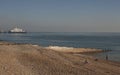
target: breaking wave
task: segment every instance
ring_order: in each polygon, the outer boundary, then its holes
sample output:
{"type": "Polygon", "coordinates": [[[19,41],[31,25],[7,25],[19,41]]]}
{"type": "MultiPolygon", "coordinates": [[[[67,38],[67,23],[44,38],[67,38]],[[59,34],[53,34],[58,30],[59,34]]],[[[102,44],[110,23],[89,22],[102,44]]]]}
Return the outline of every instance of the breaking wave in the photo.
{"type": "Polygon", "coordinates": [[[67,47],[55,46],[50,46],[45,48],[56,50],[66,50],[75,49],[72,47],[67,47]]]}

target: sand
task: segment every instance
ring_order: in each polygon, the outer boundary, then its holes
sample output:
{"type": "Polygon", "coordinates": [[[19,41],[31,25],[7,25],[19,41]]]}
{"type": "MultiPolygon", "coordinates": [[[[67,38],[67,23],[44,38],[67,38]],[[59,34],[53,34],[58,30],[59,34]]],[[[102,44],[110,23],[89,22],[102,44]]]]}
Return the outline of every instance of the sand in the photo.
{"type": "Polygon", "coordinates": [[[27,44],[17,44],[4,42],[0,42],[0,75],[120,75],[120,64],[119,62],[115,62],[103,60],[98,59],[96,61],[94,57],[87,56],[82,54],[77,55],[65,53],[57,51],[50,49],[46,49],[46,48],[35,45],[27,44]]]}

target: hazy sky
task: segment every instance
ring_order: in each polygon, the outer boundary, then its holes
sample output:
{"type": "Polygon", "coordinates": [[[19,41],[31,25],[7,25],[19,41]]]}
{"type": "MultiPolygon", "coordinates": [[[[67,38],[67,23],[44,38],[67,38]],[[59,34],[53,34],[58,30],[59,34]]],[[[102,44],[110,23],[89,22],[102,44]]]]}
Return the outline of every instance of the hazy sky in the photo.
{"type": "Polygon", "coordinates": [[[16,26],[23,28],[24,28],[28,31],[45,32],[120,32],[120,0],[0,0],[0,28],[5,30],[10,29],[16,26]]]}

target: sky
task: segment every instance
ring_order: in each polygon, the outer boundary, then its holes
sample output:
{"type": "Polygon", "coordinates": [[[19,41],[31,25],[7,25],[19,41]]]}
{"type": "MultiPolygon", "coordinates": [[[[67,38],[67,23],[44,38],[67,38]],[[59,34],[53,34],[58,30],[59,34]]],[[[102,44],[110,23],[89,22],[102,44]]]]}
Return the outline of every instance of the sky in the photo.
{"type": "Polygon", "coordinates": [[[30,32],[120,32],[120,0],[0,0],[0,29],[4,30],[8,30],[17,26],[18,27],[25,29],[30,32]]]}

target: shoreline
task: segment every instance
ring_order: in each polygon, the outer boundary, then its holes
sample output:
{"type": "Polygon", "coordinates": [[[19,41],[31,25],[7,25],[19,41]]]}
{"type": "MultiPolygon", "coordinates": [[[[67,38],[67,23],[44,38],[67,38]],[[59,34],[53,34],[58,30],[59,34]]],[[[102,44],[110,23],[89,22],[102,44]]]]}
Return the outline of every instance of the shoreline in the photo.
{"type": "MultiPolygon", "coordinates": [[[[86,54],[99,53],[112,51],[113,50],[108,50],[104,49],[106,50],[95,48],[76,48],[70,47],[56,46],[51,46],[45,47],[41,46],[42,47],[46,49],[48,49],[60,52],[72,54],[86,54]]],[[[0,41],[0,45],[28,45],[39,46],[41,45],[39,45],[27,43],[17,43],[4,41],[0,41]]]]}
{"type": "Polygon", "coordinates": [[[60,52],[74,54],[86,54],[99,53],[113,51],[111,50],[106,50],[94,48],[77,48],[69,47],[55,46],[49,46],[44,48],[49,49],[60,52]]]}
{"type": "MultiPolygon", "coordinates": [[[[78,48],[68,47],[56,46],[52,46],[44,47],[39,45],[27,43],[17,43],[4,41],[0,41],[0,45],[27,45],[38,46],[46,49],[55,51],[69,54],[81,54],[89,56],[92,56],[92,54],[102,53],[111,51],[113,50],[106,50],[94,48],[78,48]]],[[[104,58],[103,60],[105,60],[104,58]]],[[[110,61],[112,61],[111,59],[110,61]]],[[[94,57],[94,56],[93,55],[93,57],[94,57]]],[[[113,62],[114,62],[114,61],[113,60],[113,62]]]]}
{"type": "MultiPolygon", "coordinates": [[[[93,48],[73,48],[71,47],[66,49],[64,47],[58,46],[53,46],[53,47],[53,48],[49,48],[52,47],[52,46],[45,47],[38,45],[27,43],[17,43],[4,41],[0,41],[0,45],[30,45],[43,48],[50,50],[51,50],[63,53],[70,54],[77,54],[75,55],[80,54],[90,57],[91,57],[95,59],[97,58],[98,59],[107,61],[105,60],[105,59],[93,56],[92,55],[94,54],[108,52],[113,50],[105,50],[93,48]],[[60,49],[55,49],[57,48],[54,49],[54,47],[59,47],[62,48],[60,49]],[[63,48],[65,49],[61,50],[63,48]],[[71,48],[73,49],[70,49],[71,48]]],[[[108,61],[115,62],[119,63],[120,61],[107,60],[108,61]]]]}

